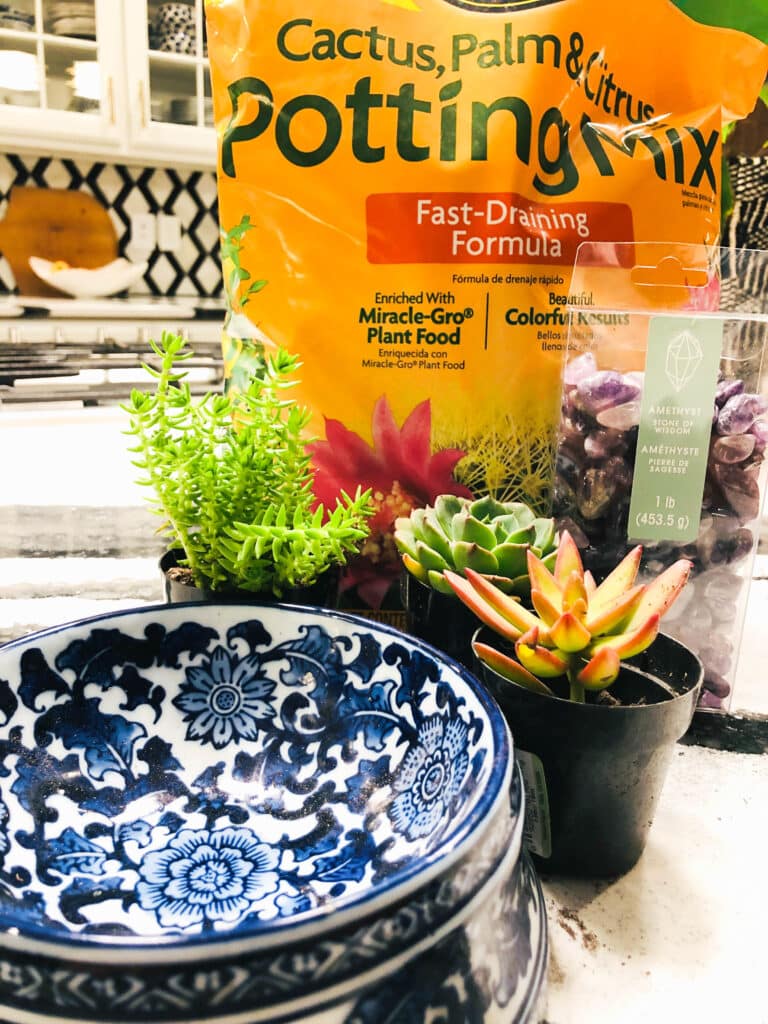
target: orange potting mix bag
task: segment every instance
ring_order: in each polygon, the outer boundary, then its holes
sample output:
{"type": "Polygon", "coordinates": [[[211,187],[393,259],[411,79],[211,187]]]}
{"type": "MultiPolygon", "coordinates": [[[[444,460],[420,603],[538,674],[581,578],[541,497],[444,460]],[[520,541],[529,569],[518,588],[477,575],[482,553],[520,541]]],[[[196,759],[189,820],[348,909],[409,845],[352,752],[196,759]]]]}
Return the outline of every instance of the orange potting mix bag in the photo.
{"type": "Polygon", "coordinates": [[[666,0],[621,4],[603,0],[206,0],[208,42],[219,149],[219,211],[229,314],[224,334],[226,372],[232,387],[252,372],[264,347],[283,345],[303,359],[296,397],[311,408],[316,497],[332,507],[341,489],[372,486],[377,509],[370,539],[341,582],[349,608],[396,607],[400,562],[390,534],[394,518],[449,492],[528,501],[538,512],[549,508],[567,309],[591,298],[569,294],[571,268],[580,242],[666,241],[716,244],[720,235],[721,125],[750,113],[766,75],[766,47],[747,34],[697,24],[666,0]]]}

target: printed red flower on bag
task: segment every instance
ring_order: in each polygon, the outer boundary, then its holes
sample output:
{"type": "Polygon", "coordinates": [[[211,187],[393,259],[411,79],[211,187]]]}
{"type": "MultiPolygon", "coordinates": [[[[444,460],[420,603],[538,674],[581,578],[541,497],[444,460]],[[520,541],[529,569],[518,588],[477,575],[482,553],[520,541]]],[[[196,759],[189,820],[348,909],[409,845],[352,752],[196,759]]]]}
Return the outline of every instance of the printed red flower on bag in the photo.
{"type": "Polygon", "coordinates": [[[446,449],[431,453],[431,405],[429,400],[419,403],[398,428],[385,394],[375,402],[372,420],[373,447],[337,419],[326,419],[326,440],[308,444],[315,471],[314,492],[318,501],[332,508],[341,489],[352,495],[358,486],[372,489],[376,512],[369,522],[370,534],[359,555],[348,563],[341,584],[342,591],[356,586],[359,597],[372,608],[379,608],[389,587],[400,574],[401,563],[392,535],[395,518],[409,514],[412,509],[433,503],[438,495],[448,493],[472,498],[472,492],[453,478],[453,470],[466,453],[457,449],[446,449]]]}

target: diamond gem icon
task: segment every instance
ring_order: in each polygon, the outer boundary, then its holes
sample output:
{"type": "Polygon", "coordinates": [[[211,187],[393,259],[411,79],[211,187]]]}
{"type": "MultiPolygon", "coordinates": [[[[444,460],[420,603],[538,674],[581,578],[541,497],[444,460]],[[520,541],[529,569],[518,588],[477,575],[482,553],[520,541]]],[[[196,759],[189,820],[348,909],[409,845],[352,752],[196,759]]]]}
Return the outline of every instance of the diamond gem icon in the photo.
{"type": "Polygon", "coordinates": [[[680,392],[694,377],[703,358],[703,352],[698,338],[689,331],[685,330],[673,338],[668,345],[665,368],[667,377],[676,392],[680,392]]]}

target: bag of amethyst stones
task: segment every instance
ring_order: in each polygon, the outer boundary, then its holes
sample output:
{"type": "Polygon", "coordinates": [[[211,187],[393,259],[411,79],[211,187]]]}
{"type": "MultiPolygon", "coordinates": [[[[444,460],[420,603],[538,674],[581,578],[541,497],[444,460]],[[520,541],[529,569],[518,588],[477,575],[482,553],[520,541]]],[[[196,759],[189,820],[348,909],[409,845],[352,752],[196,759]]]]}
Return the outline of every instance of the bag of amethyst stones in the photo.
{"type": "Polygon", "coordinates": [[[768,470],[768,412],[762,364],[768,321],[768,253],[669,243],[584,243],[578,251],[569,298],[569,339],[564,371],[553,512],[581,543],[585,564],[598,580],[634,544],[643,544],[641,573],[654,574],[680,557],[690,558],[694,567],[689,585],[664,620],[664,630],[694,650],[704,663],[705,677],[700,706],[726,710],[730,705],[768,470]]]}

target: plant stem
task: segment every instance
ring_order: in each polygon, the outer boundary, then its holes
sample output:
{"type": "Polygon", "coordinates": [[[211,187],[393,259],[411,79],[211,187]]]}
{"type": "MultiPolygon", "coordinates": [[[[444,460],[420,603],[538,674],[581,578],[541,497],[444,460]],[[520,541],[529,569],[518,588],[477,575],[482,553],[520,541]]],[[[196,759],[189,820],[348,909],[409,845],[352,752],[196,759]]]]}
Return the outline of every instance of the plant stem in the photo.
{"type": "Polygon", "coordinates": [[[578,667],[574,665],[570,665],[567,673],[569,684],[569,697],[572,702],[585,703],[585,689],[582,683],[578,681],[578,667]]]}

